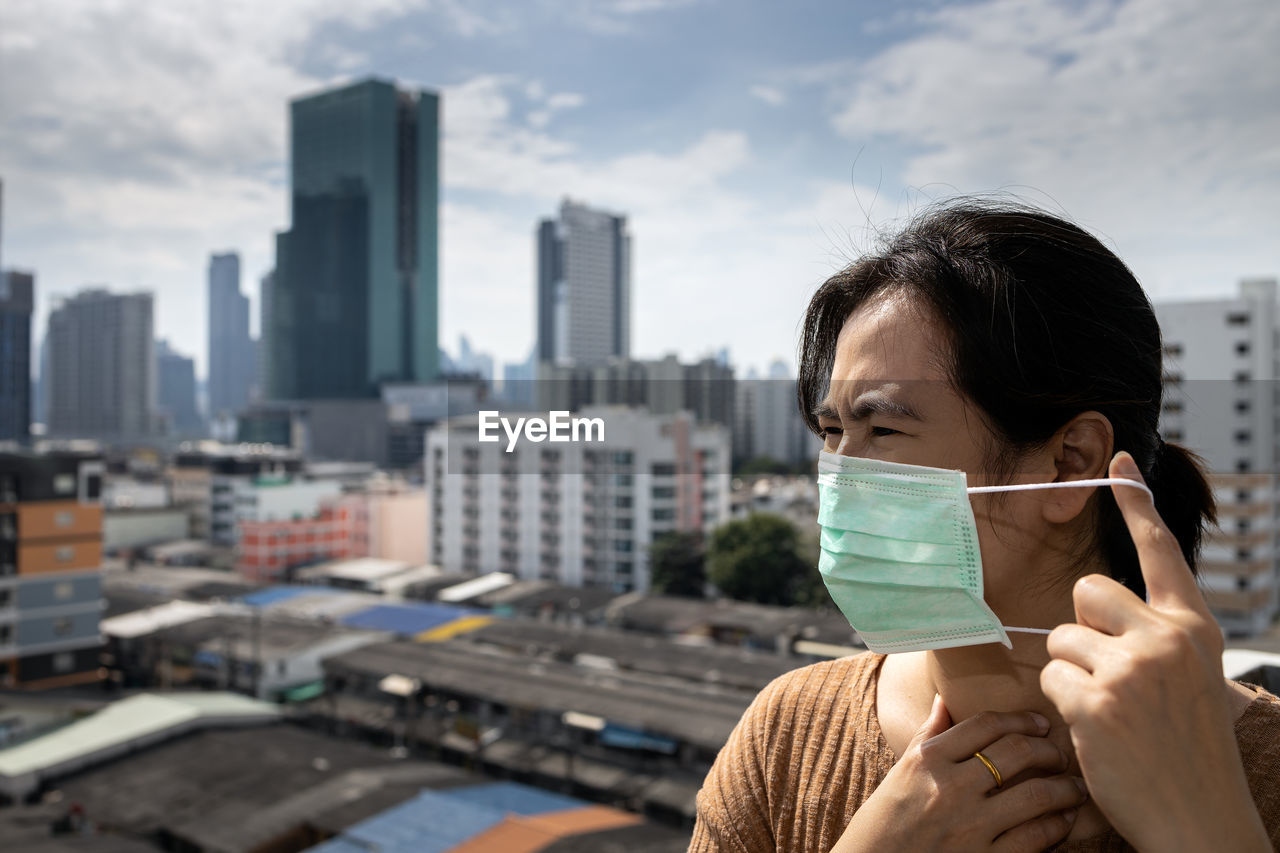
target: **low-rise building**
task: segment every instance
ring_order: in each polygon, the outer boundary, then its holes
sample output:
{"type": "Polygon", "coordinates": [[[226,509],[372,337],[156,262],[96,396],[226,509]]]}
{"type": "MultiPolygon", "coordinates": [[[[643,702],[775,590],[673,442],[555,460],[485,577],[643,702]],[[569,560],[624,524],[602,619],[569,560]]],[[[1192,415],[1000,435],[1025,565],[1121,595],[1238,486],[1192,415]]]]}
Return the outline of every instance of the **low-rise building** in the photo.
{"type": "Polygon", "coordinates": [[[0,453],[0,686],[42,687],[97,680],[101,642],[98,623],[103,606],[101,577],[103,525],[101,499],[104,466],[100,456],[68,450],[43,453],[0,453]]]}

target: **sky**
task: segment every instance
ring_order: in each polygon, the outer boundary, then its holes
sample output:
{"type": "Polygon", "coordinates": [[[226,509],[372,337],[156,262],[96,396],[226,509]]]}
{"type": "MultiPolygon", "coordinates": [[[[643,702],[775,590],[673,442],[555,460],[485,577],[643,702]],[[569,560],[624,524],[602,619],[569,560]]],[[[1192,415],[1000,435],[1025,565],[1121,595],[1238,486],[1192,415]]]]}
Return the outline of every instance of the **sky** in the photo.
{"type": "Polygon", "coordinates": [[[1280,276],[1280,5],[1273,0],[1115,0],[834,2],[757,0],[218,0],[5,0],[0,6],[0,176],[5,186],[0,264],[37,273],[37,339],[52,297],[93,285],[156,294],[156,333],[206,369],[206,269],[211,252],[239,251],[256,318],[259,278],[273,266],[273,234],[289,227],[286,113],[289,98],[371,75],[442,93],[440,340],[455,355],[460,333],[501,362],[523,361],[534,342],[534,228],[565,196],[628,216],[633,240],[633,356],[695,358],[726,348],[740,371],[793,360],[801,315],[815,287],[929,202],[960,193],[998,193],[1062,213],[1095,233],[1130,265],[1156,301],[1232,294],[1243,276],[1280,276]]]}

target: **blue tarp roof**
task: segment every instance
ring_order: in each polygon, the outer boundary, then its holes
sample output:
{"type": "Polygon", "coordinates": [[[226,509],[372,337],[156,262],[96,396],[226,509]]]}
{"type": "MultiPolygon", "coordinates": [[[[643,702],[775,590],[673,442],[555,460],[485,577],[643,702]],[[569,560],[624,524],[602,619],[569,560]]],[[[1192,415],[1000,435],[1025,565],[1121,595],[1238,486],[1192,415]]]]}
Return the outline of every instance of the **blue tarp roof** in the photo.
{"type": "Polygon", "coordinates": [[[405,636],[413,636],[467,616],[478,615],[484,611],[447,605],[426,603],[406,603],[390,605],[378,605],[343,616],[339,622],[348,627],[391,632],[405,636]]]}
{"type": "Polygon", "coordinates": [[[442,853],[495,826],[509,814],[532,815],[578,808],[589,805],[582,801],[516,783],[505,782],[434,791],[424,791],[414,798],[351,827],[338,836],[312,849],[312,853],[352,853],[377,849],[381,853],[442,853]]]}
{"type": "Polygon", "coordinates": [[[244,596],[242,601],[252,606],[262,607],[306,595],[331,594],[341,594],[346,591],[320,586],[298,585],[281,585],[267,588],[244,596]]]}

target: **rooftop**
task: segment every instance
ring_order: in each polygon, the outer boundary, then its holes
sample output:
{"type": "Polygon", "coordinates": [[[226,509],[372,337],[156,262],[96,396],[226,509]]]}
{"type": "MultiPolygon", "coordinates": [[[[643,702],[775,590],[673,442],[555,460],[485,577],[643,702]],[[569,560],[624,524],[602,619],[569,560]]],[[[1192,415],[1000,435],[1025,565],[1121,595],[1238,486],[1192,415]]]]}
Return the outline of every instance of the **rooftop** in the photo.
{"type": "Polygon", "coordinates": [[[371,644],[324,660],[325,670],[357,672],[379,678],[394,674],[414,678],[433,689],[524,708],[534,708],[555,713],[570,711],[601,717],[606,721],[652,734],[679,739],[708,750],[719,750],[756,692],[722,685],[692,683],[649,673],[603,670],[547,660],[530,660],[527,656],[490,652],[466,640],[424,644],[399,641],[371,644]]]}
{"type": "Polygon", "coordinates": [[[51,733],[0,752],[0,793],[16,800],[37,789],[46,779],[62,776],[162,739],[203,726],[267,722],[276,719],[280,712],[276,706],[228,693],[175,693],[171,694],[142,694],[115,702],[94,714],[51,733]]]}

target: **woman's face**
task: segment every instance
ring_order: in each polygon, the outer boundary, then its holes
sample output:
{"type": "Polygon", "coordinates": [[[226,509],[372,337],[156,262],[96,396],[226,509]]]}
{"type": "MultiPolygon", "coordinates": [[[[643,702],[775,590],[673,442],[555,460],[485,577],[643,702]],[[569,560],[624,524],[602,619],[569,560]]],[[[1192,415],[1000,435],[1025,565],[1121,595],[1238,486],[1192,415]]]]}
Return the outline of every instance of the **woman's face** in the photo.
{"type": "MultiPolygon", "coordinates": [[[[829,394],[817,413],[828,451],[843,455],[965,471],[970,486],[991,484],[987,461],[1001,446],[977,408],[953,388],[944,366],[948,338],[931,311],[913,306],[904,295],[892,293],[872,299],[850,315],[839,335],[829,394]]],[[[1017,618],[1028,583],[1030,567],[1042,565],[1039,551],[1048,532],[1036,500],[1044,491],[976,496],[972,499],[982,553],[986,600],[1003,619],[1017,618]]],[[[1046,482],[1056,478],[1052,464],[1046,466],[1042,455],[1033,455],[1016,468],[1010,482],[1046,482]]]]}

